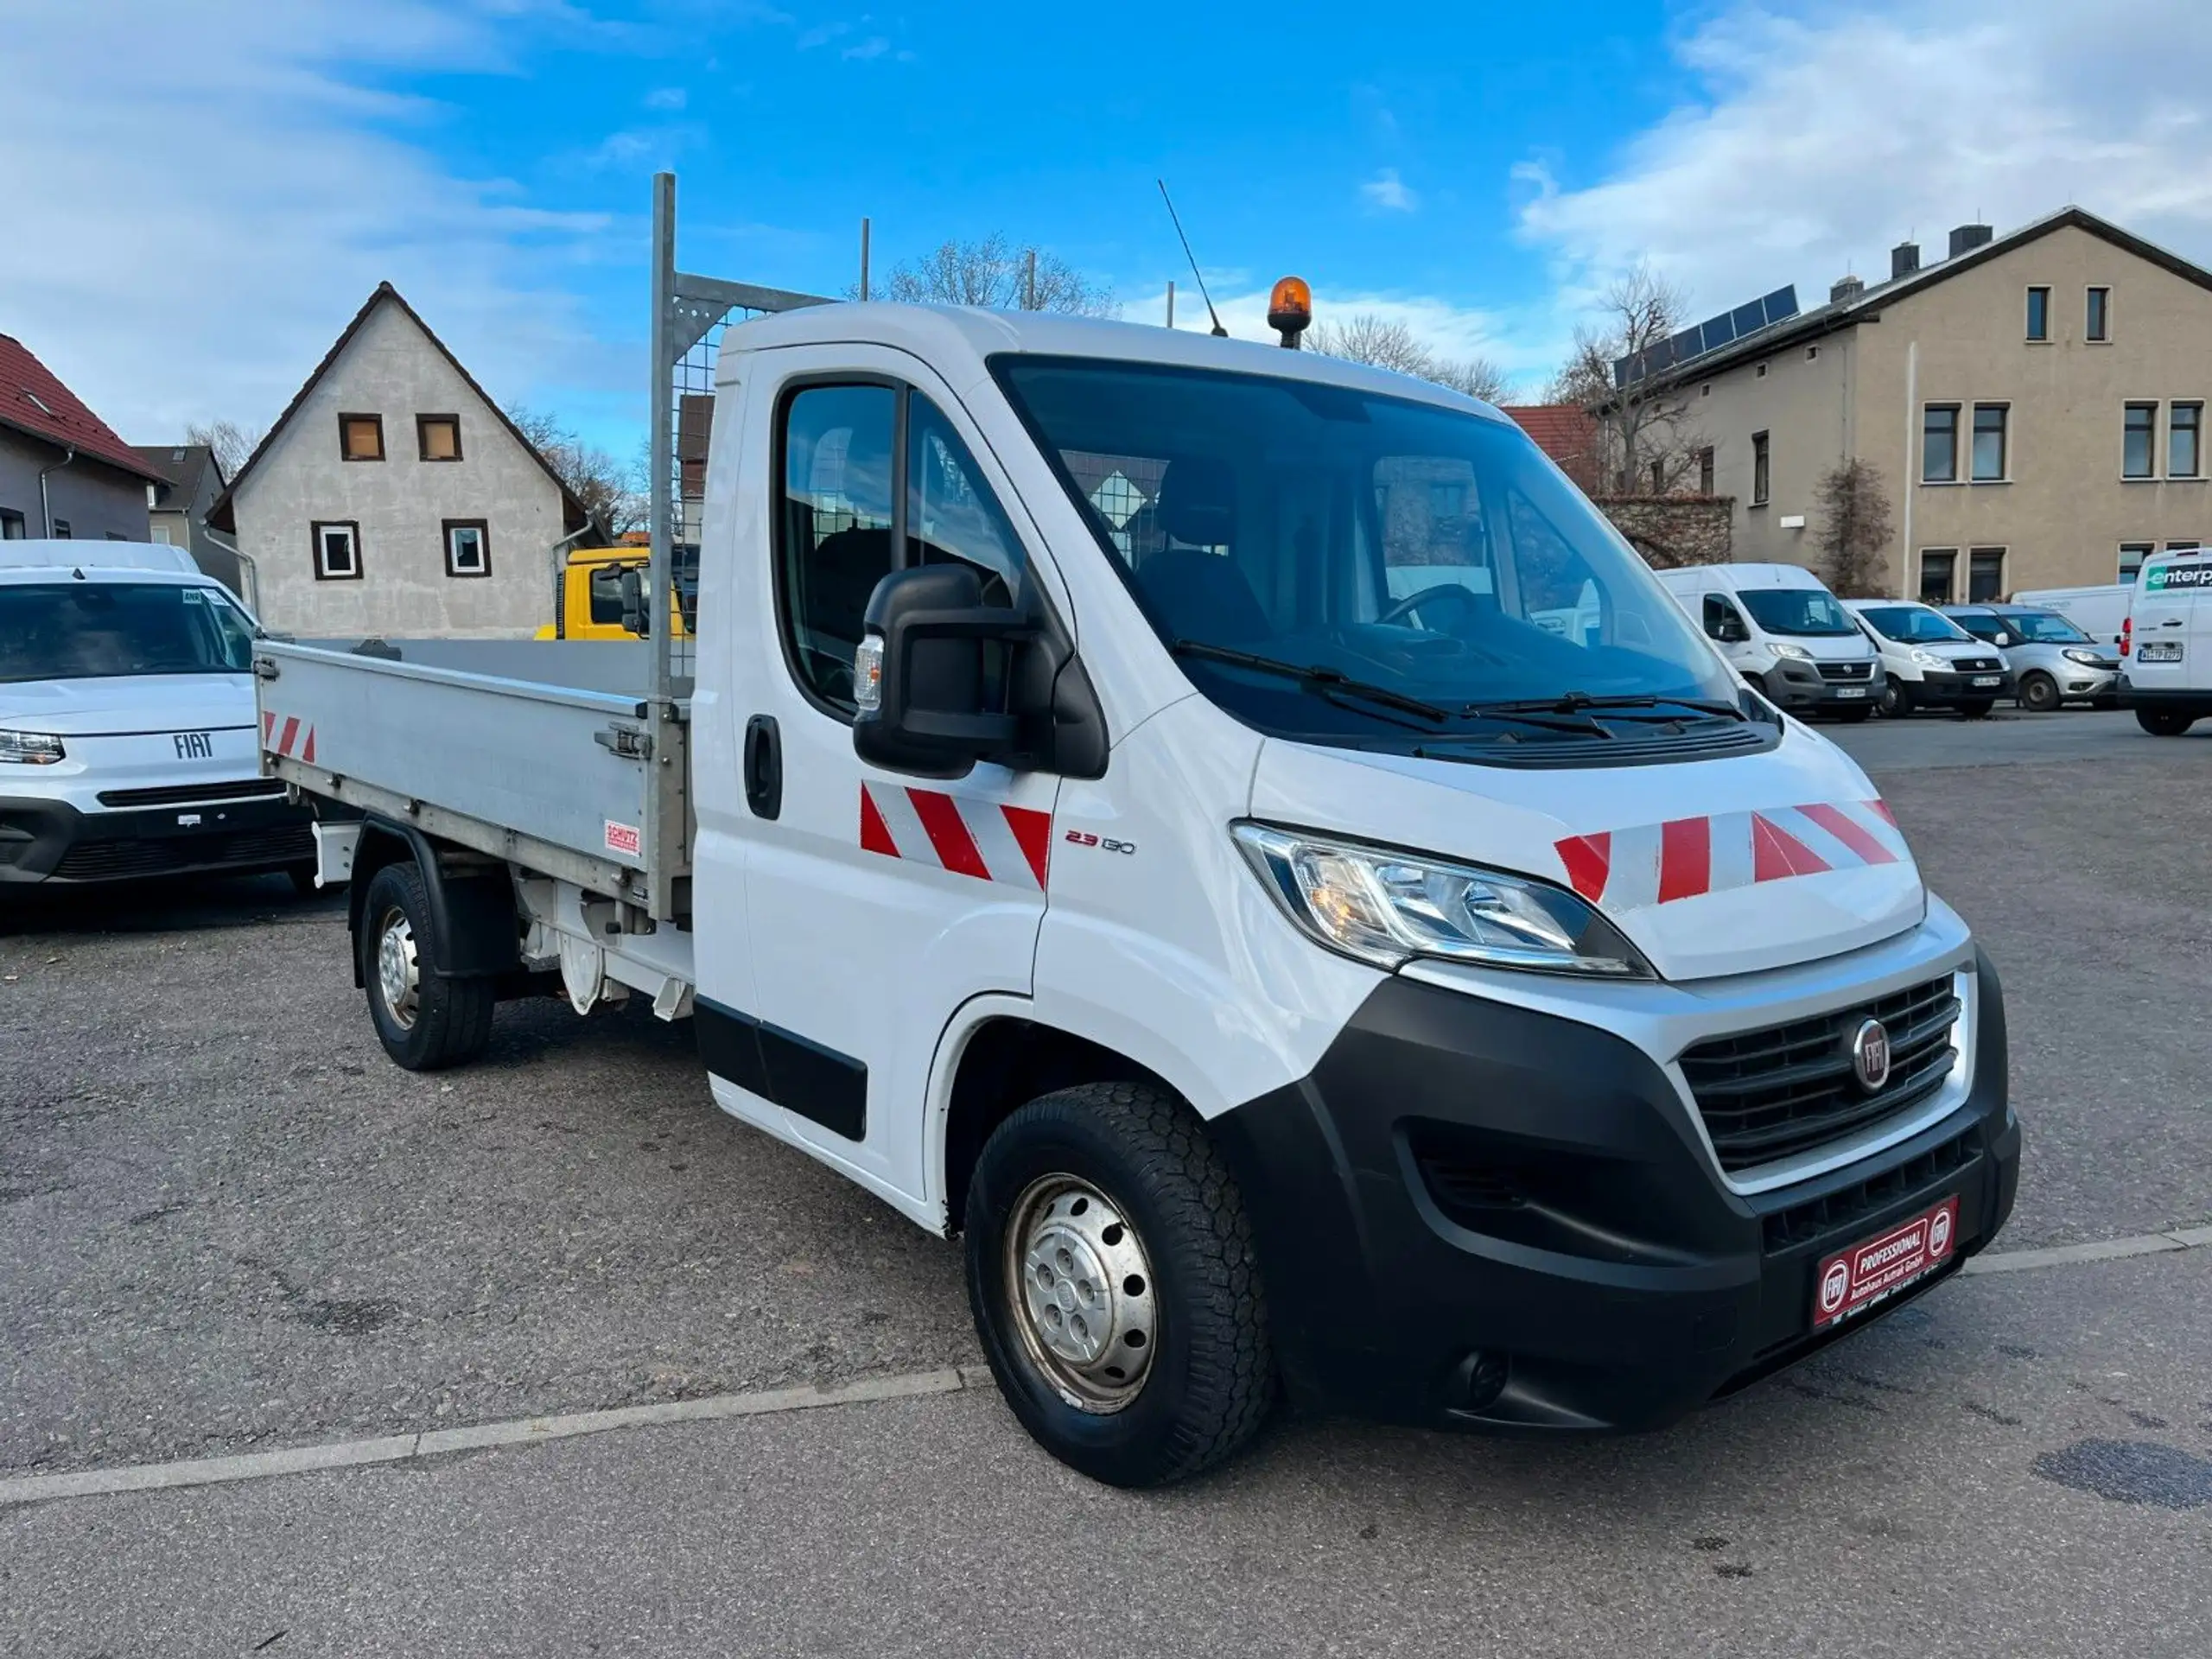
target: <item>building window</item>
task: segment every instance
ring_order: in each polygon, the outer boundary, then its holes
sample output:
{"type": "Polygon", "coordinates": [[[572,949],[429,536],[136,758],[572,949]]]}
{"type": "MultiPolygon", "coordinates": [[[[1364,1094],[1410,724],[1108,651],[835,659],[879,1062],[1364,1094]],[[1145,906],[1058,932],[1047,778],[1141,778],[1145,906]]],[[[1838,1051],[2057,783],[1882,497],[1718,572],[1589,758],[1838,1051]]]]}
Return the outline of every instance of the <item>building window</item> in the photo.
{"type": "Polygon", "coordinates": [[[1769,368],[1768,364],[1762,362],[1758,365],[1755,372],[1755,378],[1767,378],[1769,368]]]}
{"type": "Polygon", "coordinates": [[[418,458],[424,461],[460,461],[462,458],[458,416],[454,415],[417,415],[418,458]]]}
{"type": "Polygon", "coordinates": [[[1813,361],[1817,360],[1820,353],[1820,347],[1816,345],[1806,346],[1805,354],[1806,361],[1813,361]]]}
{"type": "Polygon", "coordinates": [[[384,431],[381,416],[374,414],[341,413],[339,416],[341,442],[341,459],[346,461],[383,461],[385,458],[384,431]]]}
{"type": "Polygon", "coordinates": [[[2174,403],[2170,410],[2168,477],[2184,479],[2202,476],[2202,423],[2203,406],[2201,403],[2174,403]]]}
{"type": "Polygon", "coordinates": [[[1923,417],[1923,481],[1926,482],[1955,482],[1958,478],[1959,405],[1931,404],[1926,407],[1923,417]]]}
{"type": "Polygon", "coordinates": [[[73,539],[73,534],[70,520],[56,518],[53,520],[53,537],[56,539],[73,539]]]}
{"type": "Polygon", "coordinates": [[[1698,492],[1702,496],[1710,497],[1715,493],[1715,449],[1707,445],[1698,452],[1698,492]]]}
{"type": "Polygon", "coordinates": [[[1921,555],[1919,599],[1923,603],[1938,606],[1950,604],[1953,600],[1953,581],[1957,550],[1946,549],[1923,549],[1921,555]]]}
{"type": "Polygon", "coordinates": [[[2170,553],[2176,552],[2189,552],[2199,550],[2202,545],[2198,540],[2190,539],[2186,540],[2169,540],[2164,545],[2164,550],[2170,553]]]}
{"type": "Polygon", "coordinates": [[[2025,337],[2029,341],[2048,341],[2050,338],[2050,289],[2047,286],[2031,286],[2026,291],[2026,317],[2025,337]]]}
{"type": "Polygon", "coordinates": [[[1649,493],[1656,496],[1664,493],[1664,462],[1661,460],[1654,460],[1649,466],[1649,493]]]}
{"type": "Polygon", "coordinates": [[[0,509],[0,540],[26,540],[27,532],[24,515],[20,512],[0,509]]]}
{"type": "Polygon", "coordinates": [[[2143,563],[2155,550],[2155,543],[2122,543],[2119,548],[2117,580],[2123,584],[2133,584],[2143,563]]]}
{"type": "Polygon", "coordinates": [[[1764,505],[1769,500],[1770,479],[1770,439],[1768,432],[1761,431],[1752,435],[1753,467],[1751,505],[1764,505]]]}
{"type": "Polygon", "coordinates": [[[489,575],[488,527],[485,520],[448,520],[442,521],[447,574],[451,577],[481,577],[489,575]]]}
{"type": "Polygon", "coordinates": [[[1429,487],[1430,508],[1432,519],[1451,519],[1461,517],[1465,512],[1465,486],[1459,483],[1433,483],[1429,487]]]}
{"type": "Polygon", "coordinates": [[[171,544],[171,534],[169,527],[165,524],[156,524],[150,527],[149,532],[151,540],[155,544],[166,545],[171,544]]]}
{"type": "Polygon", "coordinates": [[[2005,548],[1984,548],[1970,549],[1966,603],[1986,604],[1999,601],[2005,590],[2004,577],[2005,548]]]}
{"type": "Polygon", "coordinates": [[[2087,289],[2085,316],[2085,338],[2092,342],[2104,342],[2110,339],[2110,288],[2099,286],[2087,289]]]}
{"type": "Polygon", "coordinates": [[[354,580],[362,577],[358,522],[316,522],[311,524],[311,538],[316,580],[354,580]]]}
{"type": "Polygon", "coordinates": [[[2123,476],[2128,479],[2149,479],[2154,476],[2153,456],[2158,405],[2152,403],[2133,403],[2126,405],[2124,416],[2123,476]]]}
{"type": "Polygon", "coordinates": [[[2002,481],[2007,477],[2007,432],[2008,406],[2001,404],[1978,404],[1974,407],[1972,464],[1972,477],[1974,481],[2002,481]]]}

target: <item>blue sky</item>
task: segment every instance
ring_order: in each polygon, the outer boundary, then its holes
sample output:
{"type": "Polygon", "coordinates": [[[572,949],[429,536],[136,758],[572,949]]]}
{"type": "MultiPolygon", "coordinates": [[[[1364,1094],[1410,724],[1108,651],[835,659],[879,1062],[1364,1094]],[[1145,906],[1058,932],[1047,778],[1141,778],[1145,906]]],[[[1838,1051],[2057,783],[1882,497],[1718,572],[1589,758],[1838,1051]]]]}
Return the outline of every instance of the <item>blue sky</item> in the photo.
{"type": "Polygon", "coordinates": [[[135,442],[168,438],[191,419],[270,420],[376,281],[393,279],[498,396],[551,408],[620,451],[641,430],[647,177],[662,165],[680,174],[687,267],[785,286],[838,290],[853,278],[860,216],[873,217],[879,270],[947,236],[1032,238],[1114,288],[1132,319],[1156,320],[1166,281],[1188,282],[1152,180],[1166,175],[1233,330],[1257,334],[1266,285],[1284,270],[1307,276],[1325,313],[1400,316],[1440,350],[1491,356],[1537,391],[1609,276],[1648,258],[1711,310],[1793,280],[1809,303],[1847,269],[1874,271],[1904,234],[1939,246],[1948,226],[1979,214],[2005,226],[2075,200],[2199,259],[2212,257],[2212,139],[2201,88],[2212,81],[2212,8],[2180,0],[1951,0],[1947,5],[1597,0],[1560,5],[1039,8],[1009,25],[995,8],[923,0],[886,10],[702,0],[10,0],[0,58],[12,114],[0,127],[0,223],[41,232],[0,238],[0,318],[135,442]]]}

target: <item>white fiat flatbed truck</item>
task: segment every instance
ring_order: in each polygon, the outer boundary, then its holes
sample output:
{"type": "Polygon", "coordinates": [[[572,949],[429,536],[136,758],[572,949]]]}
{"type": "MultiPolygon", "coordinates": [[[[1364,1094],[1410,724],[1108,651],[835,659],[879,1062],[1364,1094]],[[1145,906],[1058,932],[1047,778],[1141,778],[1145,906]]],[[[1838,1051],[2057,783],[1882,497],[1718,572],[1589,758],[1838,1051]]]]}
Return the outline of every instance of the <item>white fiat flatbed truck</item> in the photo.
{"type": "Polygon", "coordinates": [[[1097,1478],[1135,1486],[1183,1478],[1236,1450],[1278,1397],[1407,1422],[1522,1433],[1654,1427],[1789,1363],[1937,1283],[1992,1240],[2013,1204],[2018,1152],[1999,982],[1959,917],[1929,893],[1878,794],[1849,757],[1746,689],[1620,537],[1508,419],[1447,391],[1316,355],[1155,328],[1039,315],[842,303],[787,311],[728,329],[721,344],[695,630],[676,639],[639,606],[637,645],[442,645],[383,657],[267,642],[257,652],[267,766],[311,799],[366,816],[319,830],[328,875],[351,874],[354,969],[384,1046],[410,1069],[460,1064],[483,1048],[500,998],[559,989],[579,1011],[633,995],[691,1025],[719,1107],[832,1166],[934,1233],[961,1239],[981,1342],[1012,1410],[1052,1452],[1097,1478]]]}

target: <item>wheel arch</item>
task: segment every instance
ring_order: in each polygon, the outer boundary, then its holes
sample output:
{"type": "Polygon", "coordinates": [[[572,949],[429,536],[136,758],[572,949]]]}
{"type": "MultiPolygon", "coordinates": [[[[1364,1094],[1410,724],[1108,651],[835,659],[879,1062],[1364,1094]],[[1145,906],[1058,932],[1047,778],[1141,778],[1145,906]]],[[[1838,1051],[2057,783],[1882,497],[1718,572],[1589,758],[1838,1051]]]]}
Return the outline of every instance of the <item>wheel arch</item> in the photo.
{"type": "Polygon", "coordinates": [[[421,874],[429,908],[433,937],[429,952],[431,971],[445,977],[502,976],[520,969],[519,925],[512,882],[502,867],[461,861],[477,857],[456,849],[447,851],[418,828],[372,814],[364,820],[355,855],[348,894],[348,920],[356,989],[366,984],[363,942],[368,889],[380,869],[395,863],[413,862],[421,874]]]}

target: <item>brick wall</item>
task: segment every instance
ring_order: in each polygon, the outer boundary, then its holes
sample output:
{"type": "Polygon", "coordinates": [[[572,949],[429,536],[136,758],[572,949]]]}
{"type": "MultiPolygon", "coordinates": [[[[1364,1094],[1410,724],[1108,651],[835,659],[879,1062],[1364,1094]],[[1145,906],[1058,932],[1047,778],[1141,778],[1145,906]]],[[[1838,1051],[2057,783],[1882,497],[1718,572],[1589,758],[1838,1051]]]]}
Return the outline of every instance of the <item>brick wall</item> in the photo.
{"type": "Polygon", "coordinates": [[[1732,496],[1597,496],[1592,500],[1656,569],[1668,569],[1687,565],[1729,562],[1732,556],[1732,496]]]}

